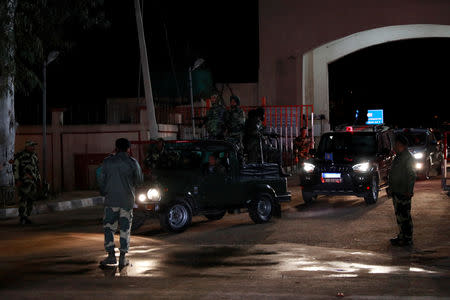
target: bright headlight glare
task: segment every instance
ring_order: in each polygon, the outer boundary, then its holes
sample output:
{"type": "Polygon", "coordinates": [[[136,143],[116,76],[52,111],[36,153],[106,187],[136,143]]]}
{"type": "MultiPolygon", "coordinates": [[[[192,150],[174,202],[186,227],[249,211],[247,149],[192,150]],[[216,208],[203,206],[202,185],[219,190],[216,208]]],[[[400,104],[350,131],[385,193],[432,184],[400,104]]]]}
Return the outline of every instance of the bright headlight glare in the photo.
{"type": "Polygon", "coordinates": [[[303,166],[303,170],[308,173],[313,172],[315,168],[315,166],[313,164],[309,163],[304,163],[303,166]]]}
{"type": "Polygon", "coordinates": [[[144,202],[147,198],[145,194],[141,194],[138,196],[138,200],[142,202],[144,202]]]}
{"type": "Polygon", "coordinates": [[[422,159],[424,156],[425,155],[421,152],[417,152],[419,153],[416,153],[413,155],[415,159],[422,159]]]}
{"type": "Polygon", "coordinates": [[[159,200],[160,198],[160,194],[158,190],[152,188],[148,190],[147,195],[148,199],[153,200],[159,200]]]}
{"type": "Polygon", "coordinates": [[[416,163],[415,168],[418,169],[422,169],[423,168],[423,164],[421,163],[416,163]]]}
{"type": "Polygon", "coordinates": [[[354,171],[361,172],[367,172],[369,170],[370,166],[369,162],[364,162],[366,163],[361,163],[357,164],[352,167],[354,171]]]}

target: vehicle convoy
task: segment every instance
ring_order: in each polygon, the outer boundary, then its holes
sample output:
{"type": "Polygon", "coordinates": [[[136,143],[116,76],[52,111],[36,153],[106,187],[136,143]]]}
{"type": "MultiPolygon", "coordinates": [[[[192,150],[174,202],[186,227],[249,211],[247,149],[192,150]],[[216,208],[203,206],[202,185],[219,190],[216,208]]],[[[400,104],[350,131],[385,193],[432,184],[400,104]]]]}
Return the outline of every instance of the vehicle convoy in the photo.
{"type": "Polygon", "coordinates": [[[291,196],[287,189],[287,179],[280,176],[278,165],[270,163],[250,164],[241,164],[238,158],[237,147],[233,144],[223,141],[198,140],[200,141],[180,141],[166,142],[163,155],[159,158],[158,162],[152,170],[152,175],[155,179],[139,188],[136,193],[135,214],[132,230],[139,228],[149,216],[159,217],[161,226],[166,230],[172,232],[183,232],[191,223],[192,217],[196,215],[203,215],[210,220],[220,220],[229,210],[247,209],[252,220],[256,223],[264,223],[269,221],[273,215],[281,212],[280,202],[290,202],[291,196]],[[212,160],[217,165],[211,165],[212,160]]]}
{"type": "Polygon", "coordinates": [[[309,203],[316,199],[318,195],[353,195],[364,198],[367,204],[373,204],[377,202],[380,188],[388,185],[388,175],[395,155],[393,150],[394,138],[393,130],[381,125],[375,126],[362,126],[354,127],[348,126],[340,130],[323,134],[317,149],[311,149],[312,158],[303,163],[300,173],[300,184],[302,188],[302,193],[305,203],[309,203]]]}
{"type": "Polygon", "coordinates": [[[435,169],[438,175],[441,171],[443,162],[443,152],[434,135],[429,129],[416,129],[413,128],[407,129],[396,130],[395,133],[401,133],[407,137],[409,144],[408,148],[416,160],[414,167],[417,175],[425,179],[429,179],[431,170],[435,169]]]}

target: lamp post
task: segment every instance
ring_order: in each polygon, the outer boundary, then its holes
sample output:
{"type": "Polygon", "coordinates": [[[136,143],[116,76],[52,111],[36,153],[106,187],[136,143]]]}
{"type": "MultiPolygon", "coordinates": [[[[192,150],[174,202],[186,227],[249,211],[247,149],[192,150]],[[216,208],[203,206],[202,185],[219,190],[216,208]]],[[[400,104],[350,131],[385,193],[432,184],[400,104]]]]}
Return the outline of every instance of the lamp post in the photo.
{"type": "Polygon", "coordinates": [[[43,95],[42,110],[43,126],[42,149],[42,156],[43,154],[42,160],[43,164],[42,173],[43,182],[46,182],[47,175],[46,160],[46,153],[47,141],[46,137],[47,133],[47,128],[46,124],[47,118],[46,112],[47,108],[46,102],[47,74],[47,65],[48,65],[58,57],[59,53],[58,51],[53,51],[49,53],[49,54],[43,65],[43,95]]]}
{"type": "Polygon", "coordinates": [[[192,67],[189,67],[189,76],[190,94],[191,106],[192,124],[193,138],[195,138],[195,122],[194,118],[195,116],[194,112],[193,95],[192,73],[192,72],[202,65],[205,61],[205,60],[200,58],[198,59],[197,59],[192,67]]]}

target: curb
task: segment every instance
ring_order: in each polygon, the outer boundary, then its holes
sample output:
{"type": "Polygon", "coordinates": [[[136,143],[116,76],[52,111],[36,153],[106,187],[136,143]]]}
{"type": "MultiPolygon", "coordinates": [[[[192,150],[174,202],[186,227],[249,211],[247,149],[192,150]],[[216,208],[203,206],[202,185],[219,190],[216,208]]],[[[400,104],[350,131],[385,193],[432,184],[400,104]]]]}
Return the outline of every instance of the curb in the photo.
{"type": "MultiPolygon", "coordinates": [[[[53,202],[42,204],[34,205],[32,215],[44,214],[53,212],[66,211],[82,208],[96,206],[104,204],[104,197],[100,196],[94,197],[58,202],[53,202]]],[[[18,208],[9,208],[5,209],[0,209],[0,219],[12,218],[18,216],[18,208]]]]}

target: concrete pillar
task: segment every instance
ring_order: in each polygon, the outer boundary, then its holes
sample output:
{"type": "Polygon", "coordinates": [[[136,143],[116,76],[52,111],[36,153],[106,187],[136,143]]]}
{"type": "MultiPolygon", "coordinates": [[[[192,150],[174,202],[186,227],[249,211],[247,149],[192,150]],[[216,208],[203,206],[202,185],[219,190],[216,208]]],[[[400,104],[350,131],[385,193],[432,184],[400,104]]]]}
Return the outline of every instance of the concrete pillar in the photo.
{"type": "Polygon", "coordinates": [[[52,174],[53,174],[51,190],[55,193],[59,193],[63,191],[62,176],[62,166],[61,147],[62,143],[61,139],[63,130],[63,119],[64,109],[52,109],[52,121],[51,125],[52,141],[52,174]]]}

